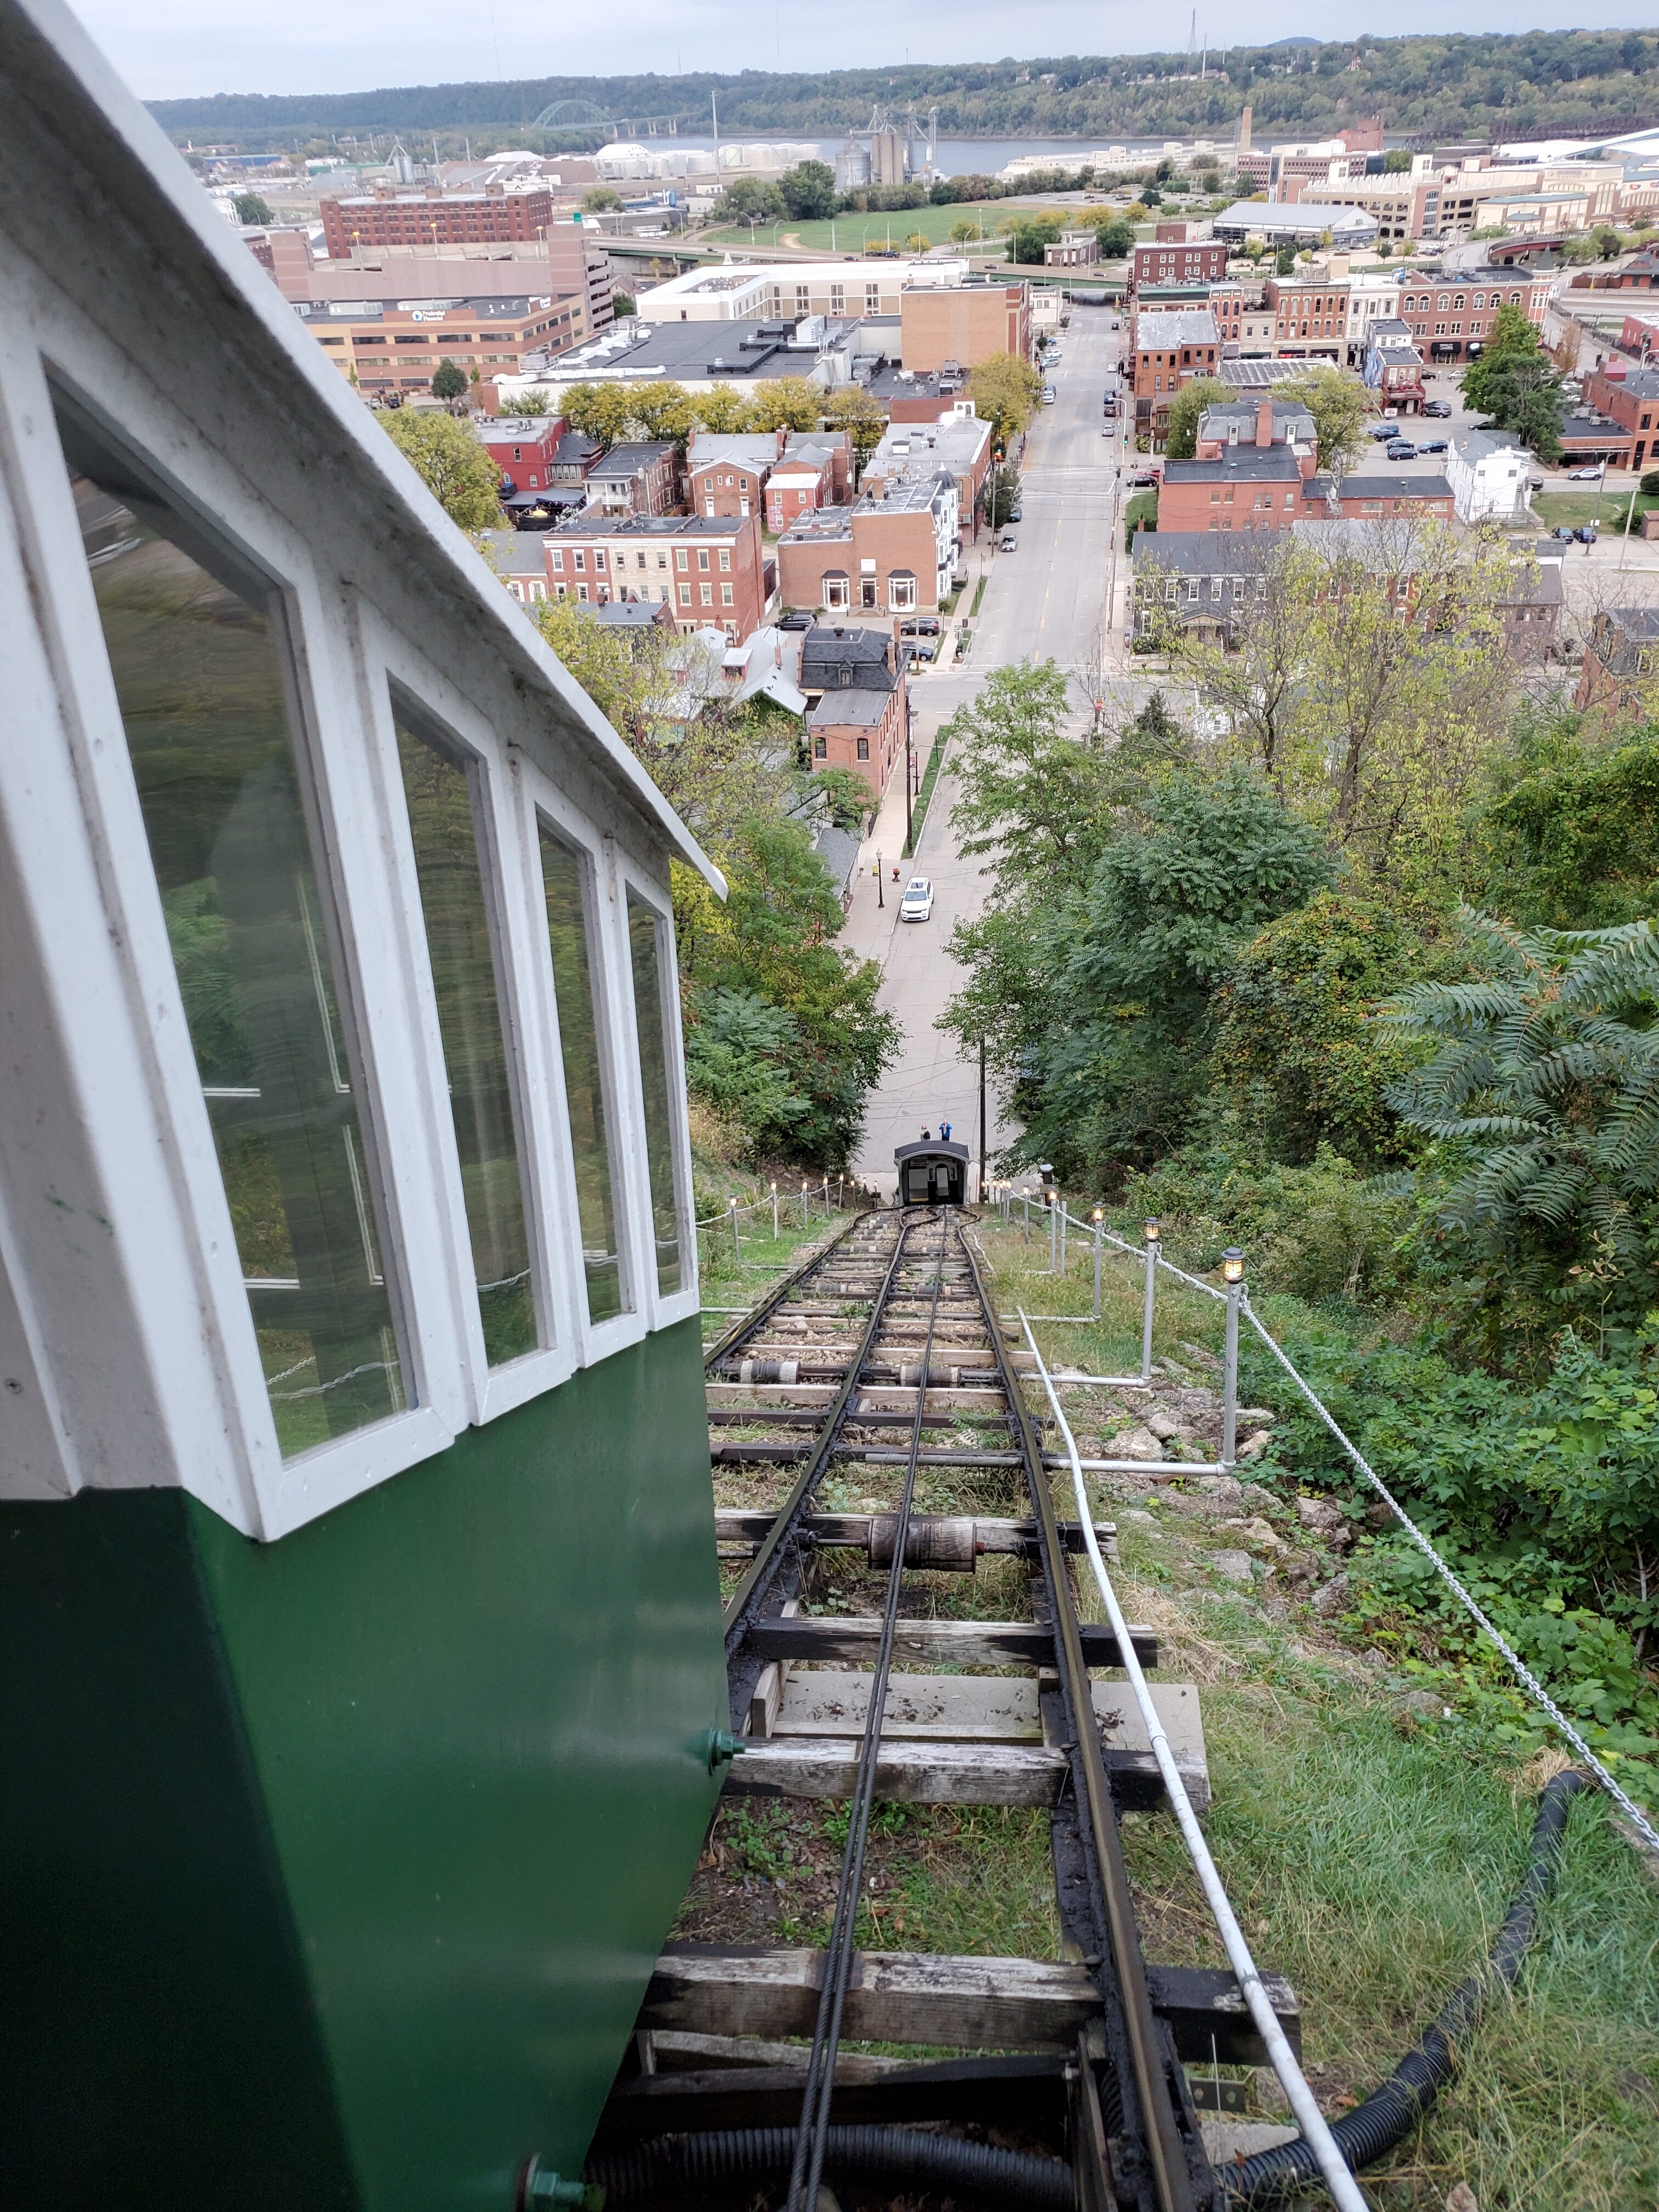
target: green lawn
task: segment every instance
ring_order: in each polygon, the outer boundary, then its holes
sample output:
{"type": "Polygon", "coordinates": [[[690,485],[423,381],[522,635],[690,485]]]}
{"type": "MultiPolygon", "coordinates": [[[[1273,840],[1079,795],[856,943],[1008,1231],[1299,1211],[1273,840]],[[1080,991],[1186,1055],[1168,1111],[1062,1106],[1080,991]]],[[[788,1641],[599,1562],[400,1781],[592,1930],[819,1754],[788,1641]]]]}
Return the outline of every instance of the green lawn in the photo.
{"type": "MultiPolygon", "coordinates": [[[[798,240],[802,247],[836,253],[861,252],[866,244],[885,243],[890,234],[894,246],[902,249],[907,237],[920,232],[932,246],[948,243],[952,228],[959,222],[982,222],[986,245],[993,245],[1011,217],[1041,211],[1011,199],[978,204],[957,204],[887,212],[839,216],[832,221],[769,223],[754,231],[752,243],[769,246],[781,244],[787,238],[798,240]]],[[[752,242],[747,225],[735,225],[698,234],[697,243],[743,246],[752,242]]]]}
{"type": "MultiPolygon", "coordinates": [[[[1628,490],[1602,492],[1594,484],[1583,484],[1534,495],[1533,513],[1547,530],[1560,525],[1573,526],[1593,522],[1604,531],[1617,532],[1623,530],[1630,495],[1628,490]]],[[[1659,499],[1638,494],[1632,530],[1634,536],[1640,518],[1645,513],[1659,507],[1659,499]]]]}

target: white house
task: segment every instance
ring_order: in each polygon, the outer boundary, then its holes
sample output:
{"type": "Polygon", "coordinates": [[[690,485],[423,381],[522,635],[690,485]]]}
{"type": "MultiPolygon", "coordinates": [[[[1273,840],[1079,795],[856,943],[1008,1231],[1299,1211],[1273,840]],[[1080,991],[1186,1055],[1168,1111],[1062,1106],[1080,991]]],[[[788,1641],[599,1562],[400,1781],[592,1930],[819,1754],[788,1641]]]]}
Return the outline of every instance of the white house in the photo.
{"type": "Polygon", "coordinates": [[[1455,515],[1468,526],[1492,518],[1507,521],[1525,513],[1530,503],[1528,476],[1532,456],[1519,441],[1506,434],[1474,429],[1452,441],[1445,472],[1453,491],[1455,515]]]}

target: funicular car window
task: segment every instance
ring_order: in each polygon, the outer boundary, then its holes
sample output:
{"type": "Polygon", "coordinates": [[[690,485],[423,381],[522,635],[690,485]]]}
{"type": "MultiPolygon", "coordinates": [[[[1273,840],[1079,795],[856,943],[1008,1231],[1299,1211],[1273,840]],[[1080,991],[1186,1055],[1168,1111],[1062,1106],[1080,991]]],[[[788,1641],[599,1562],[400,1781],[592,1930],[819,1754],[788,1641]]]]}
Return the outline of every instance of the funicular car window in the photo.
{"type": "Polygon", "coordinates": [[[461,760],[400,701],[394,703],[394,717],[458,1152],[486,1358],[495,1367],[536,1349],[540,1342],[513,1091],[486,895],[474,781],[461,760]]]}
{"type": "Polygon", "coordinates": [[[295,744],[281,600],[112,460],[106,465],[66,424],[76,505],[191,1045],[212,1131],[279,1443],[287,1457],[401,1411],[410,1395],[394,1325],[370,1170],[295,744]]]}
{"type": "Polygon", "coordinates": [[[600,1023],[584,891],[589,865],[584,856],[542,823],[539,831],[542,872],[574,1161],[588,1315],[593,1323],[612,1318],[624,1310],[624,1287],[617,1233],[600,1023]]]}

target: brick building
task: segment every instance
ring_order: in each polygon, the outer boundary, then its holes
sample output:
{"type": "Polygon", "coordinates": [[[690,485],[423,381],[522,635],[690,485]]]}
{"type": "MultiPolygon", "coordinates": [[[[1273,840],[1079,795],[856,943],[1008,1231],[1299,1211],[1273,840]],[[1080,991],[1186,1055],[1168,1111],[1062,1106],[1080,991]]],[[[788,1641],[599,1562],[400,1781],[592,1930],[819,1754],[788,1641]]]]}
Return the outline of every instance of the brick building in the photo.
{"type": "Polygon", "coordinates": [[[902,483],[930,484],[941,471],[948,471],[955,482],[957,497],[957,526],[963,542],[978,537],[981,494],[992,465],[992,424],[975,415],[970,404],[932,425],[890,424],[865,464],[863,485],[866,494],[879,499],[902,483]]]}
{"type": "Polygon", "coordinates": [[[433,185],[423,191],[391,191],[343,198],[324,198],[319,204],[325,246],[330,258],[344,259],[359,247],[471,246],[537,240],[545,236],[554,221],[553,194],[546,188],[510,192],[501,185],[477,193],[447,193],[433,185]]]}
{"type": "Polygon", "coordinates": [[[743,434],[697,434],[690,440],[686,458],[688,501],[693,512],[710,515],[746,514],[763,512],[766,484],[782,447],[781,432],[743,434]]]}
{"type": "Polygon", "coordinates": [[[1651,709],[1656,668],[1659,668],[1659,609],[1638,605],[1604,609],[1595,615],[1573,702],[1578,711],[1594,707],[1605,712],[1645,714],[1651,709]]]}
{"type": "Polygon", "coordinates": [[[1130,257],[1128,273],[1130,289],[1137,295],[1145,285],[1209,284],[1225,278],[1230,249],[1223,240],[1205,240],[1136,244],[1130,257]]]}
{"type": "Polygon", "coordinates": [[[1373,322],[1366,344],[1362,371],[1363,380],[1376,394],[1379,407],[1409,413],[1419,412],[1425,401],[1423,356],[1411,339],[1408,326],[1401,320],[1392,319],[1373,322]]]}
{"type": "Polygon", "coordinates": [[[495,418],[479,434],[480,441],[503,477],[503,492],[532,492],[550,489],[555,484],[560,444],[568,428],[564,416],[533,416],[522,418],[495,418]]]}
{"type": "Polygon", "coordinates": [[[1207,307],[1200,310],[1142,310],[1134,316],[1131,343],[1136,432],[1159,444],[1166,430],[1170,403],[1177,390],[1194,378],[1214,374],[1221,344],[1215,318],[1207,307]]]}
{"type": "Polygon", "coordinates": [[[1029,361],[1032,347],[1030,286],[1025,281],[943,286],[910,285],[900,298],[901,357],[906,368],[924,374],[939,372],[947,362],[967,370],[997,355],[1010,354],[1029,361]]]}
{"type": "Polygon", "coordinates": [[[1043,248],[1043,263],[1046,267],[1073,268],[1092,266],[1097,264],[1100,258],[1097,234],[1092,231],[1064,234],[1059,240],[1046,242],[1043,248]]]}
{"type": "Polygon", "coordinates": [[[886,614],[896,618],[920,612],[936,612],[956,557],[957,498],[954,479],[942,471],[930,483],[900,483],[881,497],[863,496],[855,505],[804,514],[777,539],[780,597],[788,607],[820,609],[830,614],[886,614]]]}
{"type": "Polygon", "coordinates": [[[1349,313],[1349,283],[1346,276],[1327,273],[1302,277],[1269,277],[1264,288],[1264,296],[1274,316],[1274,348],[1280,355],[1309,359],[1324,358],[1340,363],[1346,362],[1349,313]]]}
{"type": "Polygon", "coordinates": [[[679,449],[672,439],[622,442],[608,450],[590,469],[587,477],[587,502],[612,514],[664,516],[679,507],[679,449]]]}
{"type": "Polygon", "coordinates": [[[1659,370],[1634,367],[1617,357],[1608,360],[1588,379],[1584,387],[1584,399],[1630,435],[1629,465],[1640,469],[1659,447],[1659,370]]]}
{"type": "Polygon", "coordinates": [[[908,707],[907,687],[902,676],[890,690],[859,689],[826,690],[808,712],[805,720],[813,769],[842,768],[864,779],[872,799],[881,799],[903,746],[908,707]]]}
{"type": "Polygon", "coordinates": [[[1438,364],[1476,358],[1488,337],[1499,305],[1510,304],[1523,307],[1534,326],[1541,329],[1549,299],[1552,273],[1486,266],[1458,272],[1455,278],[1432,277],[1418,271],[1407,271],[1401,283],[1398,315],[1408,326],[1412,338],[1431,362],[1438,364]]]}
{"type": "Polygon", "coordinates": [[[560,348],[577,345],[606,330],[613,319],[613,283],[609,253],[583,227],[567,222],[555,223],[533,240],[471,245],[400,246],[354,249],[345,258],[316,258],[306,232],[288,228],[242,234],[286,297],[294,302],[349,304],[368,299],[394,299],[405,305],[444,303],[482,295],[541,297],[577,304],[581,311],[559,325],[560,348]]]}
{"type": "Polygon", "coordinates": [[[487,386],[495,376],[516,374],[524,356],[565,341],[567,333],[579,325],[584,310],[580,301],[521,297],[457,299],[425,304],[392,301],[296,305],[295,313],[343,374],[366,396],[402,395],[428,390],[439,363],[447,359],[487,386]]]}
{"type": "Polygon", "coordinates": [[[636,514],[612,520],[590,509],[542,535],[549,596],[603,604],[616,600],[655,601],[671,606],[678,629],[719,628],[733,641],[751,634],[765,619],[769,595],[759,517],[667,517],[636,514]]]}
{"type": "Polygon", "coordinates": [[[1229,278],[1210,285],[1207,303],[1214,318],[1224,356],[1249,357],[1267,356],[1272,352],[1276,316],[1263,297],[1261,279],[1253,275],[1249,278],[1229,278]]]}

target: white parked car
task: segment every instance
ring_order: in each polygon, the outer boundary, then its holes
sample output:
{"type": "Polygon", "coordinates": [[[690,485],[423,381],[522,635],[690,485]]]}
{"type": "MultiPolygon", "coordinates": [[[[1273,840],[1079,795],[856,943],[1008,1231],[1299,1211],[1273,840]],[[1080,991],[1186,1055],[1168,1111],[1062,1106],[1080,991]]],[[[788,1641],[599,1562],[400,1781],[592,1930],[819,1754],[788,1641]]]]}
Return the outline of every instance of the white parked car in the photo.
{"type": "Polygon", "coordinates": [[[935,892],[930,878],[917,877],[910,880],[902,896],[900,909],[900,919],[908,921],[925,921],[931,917],[935,892]]]}

